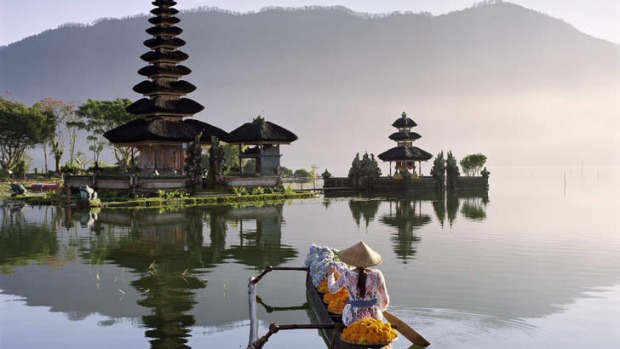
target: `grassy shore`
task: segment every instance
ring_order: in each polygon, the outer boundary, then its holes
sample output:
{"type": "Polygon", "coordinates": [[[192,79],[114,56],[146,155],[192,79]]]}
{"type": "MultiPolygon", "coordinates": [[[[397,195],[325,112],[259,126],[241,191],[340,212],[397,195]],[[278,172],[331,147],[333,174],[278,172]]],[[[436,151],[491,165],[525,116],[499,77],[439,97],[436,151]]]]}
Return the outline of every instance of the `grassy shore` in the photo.
{"type": "MultiPolygon", "coordinates": [[[[248,191],[238,191],[234,193],[224,193],[220,192],[214,193],[205,192],[197,195],[189,195],[183,192],[160,192],[149,197],[141,197],[135,198],[116,193],[101,193],[97,199],[88,204],[93,207],[151,207],[174,206],[211,205],[221,205],[245,203],[255,203],[277,201],[301,198],[312,198],[317,196],[315,192],[305,191],[295,191],[288,189],[284,190],[267,192],[263,190],[248,191]]],[[[72,195],[68,201],[64,191],[55,191],[33,192],[29,190],[25,195],[10,197],[9,182],[2,182],[0,186],[0,200],[11,200],[23,202],[32,205],[54,205],[79,204],[84,203],[78,195],[72,195]]],[[[29,188],[28,184],[24,183],[25,188],[29,188]]]]}

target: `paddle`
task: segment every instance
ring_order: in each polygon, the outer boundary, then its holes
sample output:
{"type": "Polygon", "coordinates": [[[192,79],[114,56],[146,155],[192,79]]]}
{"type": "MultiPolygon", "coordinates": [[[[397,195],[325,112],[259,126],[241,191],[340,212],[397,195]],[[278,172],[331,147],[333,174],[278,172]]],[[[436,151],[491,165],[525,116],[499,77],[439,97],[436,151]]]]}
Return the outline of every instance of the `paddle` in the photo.
{"type": "Polygon", "coordinates": [[[387,311],[383,311],[384,316],[390,323],[396,327],[397,331],[401,333],[404,337],[411,341],[413,344],[420,345],[425,347],[431,344],[416,331],[411,327],[399,318],[391,313],[387,311]]]}

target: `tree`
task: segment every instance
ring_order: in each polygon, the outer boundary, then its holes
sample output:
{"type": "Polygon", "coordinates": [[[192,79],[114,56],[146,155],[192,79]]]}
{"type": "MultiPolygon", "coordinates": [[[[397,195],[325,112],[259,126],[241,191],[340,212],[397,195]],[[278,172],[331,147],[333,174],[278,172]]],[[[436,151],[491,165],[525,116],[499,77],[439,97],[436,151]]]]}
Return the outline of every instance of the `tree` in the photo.
{"type": "Polygon", "coordinates": [[[356,155],[352,161],[352,163],[348,173],[348,177],[350,182],[354,183],[354,186],[357,186],[357,180],[361,170],[361,161],[359,157],[359,153],[356,153],[356,155]]]}
{"type": "Polygon", "coordinates": [[[456,158],[453,155],[451,151],[448,151],[446,161],[446,177],[447,175],[446,182],[449,191],[455,189],[457,180],[460,175],[456,158]]]}
{"type": "Polygon", "coordinates": [[[353,183],[354,187],[358,186],[360,180],[364,180],[367,184],[371,182],[375,179],[381,177],[381,171],[377,162],[372,153],[369,157],[368,153],[365,153],[360,161],[359,154],[358,152],[353,160],[351,167],[348,174],[349,180],[353,183]]]}
{"type": "Polygon", "coordinates": [[[438,189],[442,190],[445,184],[446,172],[446,161],[444,158],[444,154],[442,150],[435,158],[434,161],[433,166],[430,172],[432,177],[435,179],[438,186],[438,189]]]}
{"type": "MultiPolygon", "coordinates": [[[[46,148],[48,144],[51,149],[51,153],[54,157],[56,174],[60,172],[60,162],[65,150],[66,136],[68,132],[66,126],[67,122],[71,122],[75,117],[74,111],[75,105],[70,102],[66,102],[59,100],[55,100],[51,98],[44,98],[33,106],[41,110],[47,118],[48,139],[43,143],[45,156],[45,167],[47,172],[47,153],[46,148]]],[[[75,131],[72,136],[71,149],[74,149],[75,139],[75,131]]]]}
{"type": "MultiPolygon", "coordinates": [[[[89,148],[93,153],[93,159],[97,167],[100,154],[108,143],[104,139],[102,135],[109,130],[131,121],[135,116],[125,110],[131,103],[130,99],[118,98],[113,101],[101,101],[89,99],[77,109],[76,114],[78,120],[68,123],[69,126],[90,132],[86,139],[90,142],[89,148]]],[[[132,151],[131,147],[114,148],[114,153],[119,165],[125,167],[130,164],[132,151]]]]}
{"type": "Polygon", "coordinates": [[[301,183],[305,183],[309,182],[309,178],[311,177],[311,173],[308,170],[304,169],[298,169],[294,171],[293,176],[294,177],[296,182],[301,183]]]}
{"type": "Polygon", "coordinates": [[[282,177],[286,178],[290,178],[293,177],[293,173],[292,169],[285,167],[281,167],[282,177]]]}
{"type": "Polygon", "coordinates": [[[474,176],[479,173],[486,163],[487,157],[480,153],[475,154],[471,154],[464,157],[460,162],[461,167],[464,173],[469,176],[474,176]]]}
{"type": "Polygon", "coordinates": [[[92,164],[91,160],[87,158],[85,154],[81,151],[78,151],[75,156],[74,160],[78,168],[82,170],[86,170],[88,167],[92,165],[92,164]]]}
{"type": "Polygon", "coordinates": [[[432,177],[439,181],[443,183],[443,181],[445,177],[446,165],[446,160],[445,162],[443,151],[442,151],[435,157],[434,161],[433,166],[430,173],[432,177]]]}
{"type": "Polygon", "coordinates": [[[37,108],[29,107],[21,103],[10,101],[0,96],[0,166],[5,173],[15,168],[23,158],[27,148],[30,148],[42,143],[46,138],[46,118],[37,108]]]}

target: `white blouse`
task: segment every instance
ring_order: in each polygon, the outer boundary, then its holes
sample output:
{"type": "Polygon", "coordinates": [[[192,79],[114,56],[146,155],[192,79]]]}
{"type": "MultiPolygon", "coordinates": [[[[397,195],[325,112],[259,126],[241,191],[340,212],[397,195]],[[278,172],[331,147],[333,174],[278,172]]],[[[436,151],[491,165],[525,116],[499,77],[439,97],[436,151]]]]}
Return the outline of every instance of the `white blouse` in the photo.
{"type": "Polygon", "coordinates": [[[366,291],[364,297],[360,298],[357,285],[358,275],[357,269],[337,268],[341,274],[337,281],[333,274],[328,275],[328,288],[330,293],[335,293],[343,287],[346,287],[349,293],[349,300],[355,304],[356,301],[368,301],[377,300],[376,305],[359,307],[347,303],[344,307],[342,317],[343,323],[347,326],[363,318],[371,317],[380,320],[384,319],[382,313],[389,306],[389,296],[386,288],[384,276],[380,270],[374,269],[367,269],[366,274],[366,291]]]}

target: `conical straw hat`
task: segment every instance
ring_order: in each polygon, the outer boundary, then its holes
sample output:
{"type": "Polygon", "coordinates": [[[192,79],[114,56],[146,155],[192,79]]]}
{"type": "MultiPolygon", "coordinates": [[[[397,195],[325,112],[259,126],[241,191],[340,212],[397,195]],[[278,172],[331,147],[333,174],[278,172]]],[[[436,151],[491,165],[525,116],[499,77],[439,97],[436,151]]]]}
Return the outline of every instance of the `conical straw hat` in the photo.
{"type": "Polygon", "coordinates": [[[340,260],[347,264],[358,267],[364,268],[379,265],[383,260],[382,256],[378,253],[372,249],[366,244],[362,240],[360,242],[346,249],[342,250],[338,252],[338,256],[340,260]]]}

